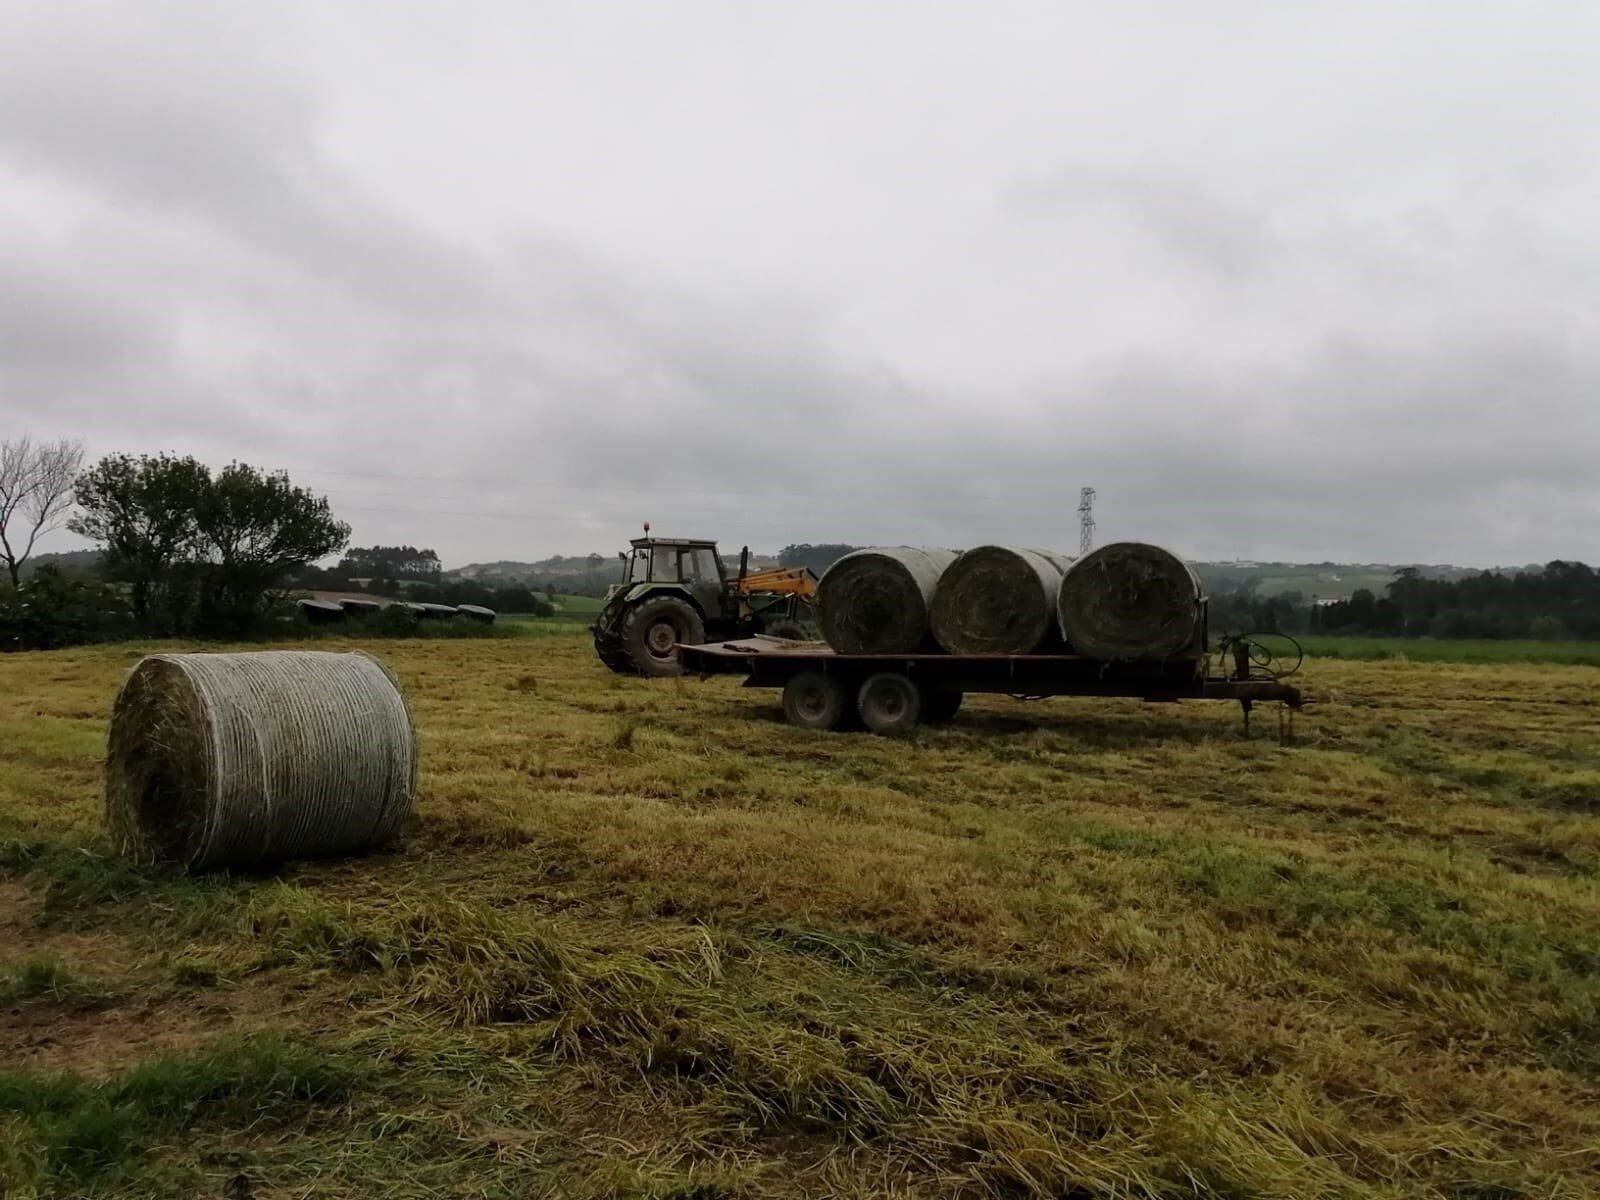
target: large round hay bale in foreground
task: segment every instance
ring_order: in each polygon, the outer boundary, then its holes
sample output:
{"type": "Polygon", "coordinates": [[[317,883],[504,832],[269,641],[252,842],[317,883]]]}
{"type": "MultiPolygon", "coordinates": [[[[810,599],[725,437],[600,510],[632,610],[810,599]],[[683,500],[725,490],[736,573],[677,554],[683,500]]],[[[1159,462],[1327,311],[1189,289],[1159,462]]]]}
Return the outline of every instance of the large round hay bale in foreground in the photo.
{"type": "Polygon", "coordinates": [[[929,639],[929,611],[940,576],[957,557],[950,550],[899,547],[856,550],[833,563],[819,581],[816,600],[817,620],[825,640],[839,653],[910,653],[923,648],[929,639]]]}
{"type": "Polygon", "coordinates": [[[1164,548],[1142,543],[1110,543],[1077,560],[1064,572],[1058,594],[1058,615],[1061,632],[1074,653],[1098,659],[1157,659],[1188,656],[1196,652],[1202,611],[1202,584],[1188,564],[1164,548]]]}
{"type": "Polygon", "coordinates": [[[1034,652],[1057,640],[1057,598],[1062,576],[1073,559],[1047,550],[986,545],[964,551],[940,578],[931,607],[930,622],[934,637],[947,652],[965,654],[1024,654],[1034,652]]]}
{"type": "Polygon", "coordinates": [[[226,654],[165,654],[146,657],[133,669],[114,702],[106,767],[107,824],[120,851],[140,862],[169,862],[195,871],[360,852],[393,839],[409,811],[417,778],[416,739],[405,702],[395,680],[376,660],[359,653],[270,651],[226,654]]]}

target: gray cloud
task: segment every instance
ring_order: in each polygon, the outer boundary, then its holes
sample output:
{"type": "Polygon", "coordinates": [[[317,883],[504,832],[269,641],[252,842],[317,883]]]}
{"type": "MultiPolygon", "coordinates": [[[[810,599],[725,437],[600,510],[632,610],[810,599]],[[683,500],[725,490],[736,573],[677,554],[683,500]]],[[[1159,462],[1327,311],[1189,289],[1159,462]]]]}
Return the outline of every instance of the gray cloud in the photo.
{"type": "Polygon", "coordinates": [[[0,41],[0,431],[88,437],[92,451],[169,449],[280,466],[329,493],[360,539],[434,543],[449,561],[613,549],[639,522],[769,547],[802,540],[1074,543],[1077,487],[1099,487],[1105,537],[1151,537],[1203,556],[1510,562],[1596,555],[1600,294],[1600,136],[1584,116],[1600,98],[1600,29],[1578,9],[1483,6],[1441,25],[1428,6],[1196,6],[1180,15],[1116,6],[1074,12],[818,7],[789,10],[523,8],[488,4],[446,21],[437,9],[282,8],[21,6],[0,41]]]}
{"type": "Polygon", "coordinates": [[[1222,202],[1207,193],[1199,180],[1138,166],[1111,166],[1067,162],[1041,177],[1018,183],[1006,198],[1021,217],[1081,218],[1084,209],[1102,208],[1106,217],[1126,220],[1149,235],[1175,257],[1230,279],[1238,279],[1264,268],[1271,254],[1271,238],[1264,215],[1222,202]]]}

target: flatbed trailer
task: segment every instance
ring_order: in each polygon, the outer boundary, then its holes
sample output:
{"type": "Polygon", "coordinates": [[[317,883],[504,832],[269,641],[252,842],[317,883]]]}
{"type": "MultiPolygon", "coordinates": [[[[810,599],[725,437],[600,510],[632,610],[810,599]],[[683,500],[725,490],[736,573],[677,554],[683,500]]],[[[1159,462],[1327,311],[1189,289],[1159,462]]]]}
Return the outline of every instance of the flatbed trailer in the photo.
{"type": "Polygon", "coordinates": [[[677,648],[685,673],[743,675],[746,688],[783,688],[783,708],[790,723],[810,728],[838,729],[860,722],[876,733],[903,733],[921,722],[945,720],[956,713],[966,692],[990,692],[1030,699],[1064,695],[1129,697],[1155,703],[1188,700],[1230,700],[1240,702],[1247,722],[1254,703],[1277,702],[1297,710],[1305,702],[1299,689],[1278,680],[1253,676],[1248,651],[1233,654],[1233,674],[1210,672],[1211,657],[1147,661],[1109,662],[1072,655],[839,654],[825,644],[760,636],[677,648]]]}

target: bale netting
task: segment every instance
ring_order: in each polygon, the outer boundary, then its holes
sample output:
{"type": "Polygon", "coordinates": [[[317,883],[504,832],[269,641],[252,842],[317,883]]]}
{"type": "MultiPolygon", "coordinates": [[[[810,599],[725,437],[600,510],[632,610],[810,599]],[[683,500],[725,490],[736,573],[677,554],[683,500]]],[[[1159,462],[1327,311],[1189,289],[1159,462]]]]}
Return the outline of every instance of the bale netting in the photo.
{"type": "Polygon", "coordinates": [[[986,545],[964,551],[940,578],[929,615],[933,634],[940,646],[952,654],[1028,654],[1058,642],[1056,606],[1062,575],[1073,559],[1047,550],[986,545]]]}
{"type": "Polygon", "coordinates": [[[929,611],[940,576],[956,558],[954,551],[898,547],[861,549],[844,556],[830,566],[819,581],[816,600],[817,620],[824,638],[839,653],[908,653],[923,648],[929,639],[929,611]]]}
{"type": "Polygon", "coordinates": [[[252,653],[166,654],[145,657],[126,679],[114,705],[106,767],[107,822],[120,851],[138,861],[173,863],[195,871],[361,852],[395,837],[410,808],[417,777],[416,738],[405,701],[395,679],[379,662],[363,654],[303,651],[269,651],[252,653]]]}
{"type": "Polygon", "coordinates": [[[1064,572],[1058,594],[1059,628],[1074,653],[1100,659],[1158,659],[1197,655],[1203,607],[1201,582],[1190,566],[1171,552],[1149,544],[1126,542],[1108,544],[1077,560],[1064,572]]]}

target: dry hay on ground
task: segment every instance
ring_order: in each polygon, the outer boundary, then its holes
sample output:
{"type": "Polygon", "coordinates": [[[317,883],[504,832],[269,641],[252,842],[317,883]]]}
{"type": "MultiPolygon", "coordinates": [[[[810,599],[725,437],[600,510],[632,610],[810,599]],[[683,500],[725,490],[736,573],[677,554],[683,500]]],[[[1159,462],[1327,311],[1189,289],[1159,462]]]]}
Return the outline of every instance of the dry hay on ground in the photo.
{"type": "Polygon", "coordinates": [[[131,658],[121,647],[0,658],[0,695],[12,696],[0,748],[0,858],[23,956],[58,961],[65,1000],[23,999],[33,1029],[124,1011],[184,1033],[79,1084],[49,1083],[50,1056],[16,1055],[0,1097],[0,1168],[56,1194],[208,1194],[243,1172],[261,1195],[912,1195],[1593,1196],[1600,1192],[1600,882],[1595,668],[1312,662],[1305,681],[1332,699],[1297,722],[1298,746],[1239,738],[1237,710],[1216,706],[974,698],[954,723],[901,741],[800,731],[781,724],[775,697],[730,683],[614,678],[577,635],[482,642],[385,642],[428,748],[415,828],[404,852],[299,866],[273,875],[195,881],[118,864],[98,830],[105,705],[131,658]],[[274,1000],[198,1029],[183,1013],[258,990],[274,1000]],[[75,1155],[107,1104],[118,1106],[117,1138],[75,1155]],[[116,998],[88,1011],[71,999],[73,981],[116,998]]]}

